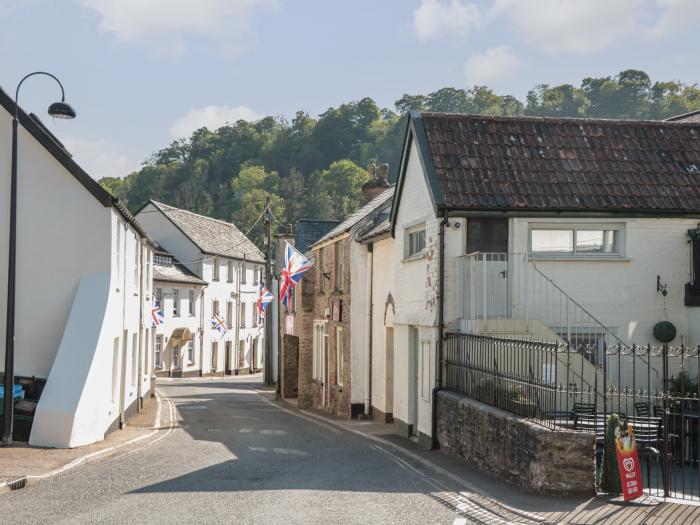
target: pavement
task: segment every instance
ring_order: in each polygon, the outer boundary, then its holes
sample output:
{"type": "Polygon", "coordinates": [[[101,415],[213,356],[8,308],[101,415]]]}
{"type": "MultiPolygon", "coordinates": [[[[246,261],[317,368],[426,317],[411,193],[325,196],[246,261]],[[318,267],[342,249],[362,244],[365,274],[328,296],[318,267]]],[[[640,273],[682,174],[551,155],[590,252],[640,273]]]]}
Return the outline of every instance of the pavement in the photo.
{"type": "Polygon", "coordinates": [[[0,493],[6,488],[6,484],[22,478],[35,479],[46,478],[97,458],[111,454],[122,448],[136,443],[153,435],[159,425],[159,400],[151,399],[146,401],[141,412],[131,419],[123,429],[111,433],[102,441],[91,445],[70,449],[63,449],[36,447],[30,447],[26,443],[16,442],[10,447],[0,447],[0,493]]]}
{"type": "Polygon", "coordinates": [[[459,459],[419,448],[416,444],[393,435],[391,426],[371,421],[343,421],[317,411],[300,411],[291,403],[273,400],[275,394],[262,388],[259,377],[246,377],[161,380],[157,389],[163,397],[161,423],[156,431],[143,413],[142,426],[135,429],[150,434],[136,442],[127,444],[44,479],[30,479],[26,488],[0,494],[0,518],[7,523],[237,523],[489,523],[700,523],[700,507],[663,503],[649,499],[629,505],[603,498],[547,498],[524,493],[474,470],[459,459]]]}

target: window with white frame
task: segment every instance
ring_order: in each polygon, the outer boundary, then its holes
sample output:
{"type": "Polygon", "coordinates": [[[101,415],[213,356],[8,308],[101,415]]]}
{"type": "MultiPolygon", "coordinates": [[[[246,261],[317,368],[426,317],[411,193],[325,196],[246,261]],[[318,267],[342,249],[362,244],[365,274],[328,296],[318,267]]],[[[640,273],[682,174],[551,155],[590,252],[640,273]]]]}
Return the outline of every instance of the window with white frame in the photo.
{"type": "Polygon", "coordinates": [[[226,322],[229,328],[233,326],[233,307],[234,303],[232,301],[228,301],[227,304],[227,309],[226,322]]]}
{"type": "Polygon", "coordinates": [[[335,348],[336,370],[336,385],[341,386],[343,385],[343,328],[340,326],[336,326],[335,337],[335,348]]]}
{"type": "Polygon", "coordinates": [[[214,341],[213,343],[212,341],[211,358],[211,369],[212,371],[216,371],[218,366],[218,342],[214,341]]]}
{"type": "Polygon", "coordinates": [[[213,273],[212,280],[215,281],[219,281],[220,277],[220,261],[218,257],[214,257],[213,260],[213,273]]]}
{"type": "Polygon", "coordinates": [[[245,262],[241,264],[241,284],[246,284],[247,282],[247,265],[245,262]]]}
{"type": "Polygon", "coordinates": [[[245,329],[246,325],[246,313],[247,307],[246,303],[241,303],[240,306],[240,327],[245,329]]]}
{"type": "Polygon", "coordinates": [[[342,291],[344,287],[344,240],[341,240],[335,243],[335,290],[342,291]]]}
{"type": "Polygon", "coordinates": [[[253,269],[253,284],[257,284],[262,280],[261,277],[260,269],[256,266],[254,266],[253,269]]]}
{"type": "Polygon", "coordinates": [[[325,293],[326,287],[325,282],[326,278],[324,274],[325,268],[325,246],[318,250],[317,270],[318,274],[318,288],[321,293],[325,293]]]}
{"type": "Polygon", "coordinates": [[[405,230],[405,257],[411,257],[420,255],[425,252],[426,244],[426,230],[425,223],[421,223],[410,227],[405,230]]]}
{"type": "Polygon", "coordinates": [[[219,313],[219,301],[217,300],[213,300],[212,307],[212,315],[218,315],[219,313]]]}
{"type": "Polygon", "coordinates": [[[163,339],[163,335],[156,335],[155,344],[155,355],[154,359],[155,363],[154,363],[156,368],[162,368],[162,361],[163,339]]]}
{"type": "Polygon", "coordinates": [[[154,261],[155,265],[164,266],[171,266],[172,264],[172,257],[167,255],[156,254],[154,258],[154,261]]]}
{"type": "Polygon", "coordinates": [[[164,312],[163,295],[163,290],[161,287],[157,287],[155,293],[155,299],[161,310],[161,312],[166,313],[164,312]]]}
{"type": "Polygon", "coordinates": [[[193,334],[187,344],[187,357],[189,365],[194,363],[194,351],[195,337],[193,334]]]}
{"type": "Polygon", "coordinates": [[[180,315],[180,290],[178,289],[173,289],[173,316],[175,317],[179,317],[180,315]]]}
{"type": "Polygon", "coordinates": [[[312,348],[312,365],[313,379],[319,381],[323,381],[324,355],[327,327],[327,321],[314,321],[312,348]]]}
{"type": "Polygon", "coordinates": [[[195,316],[195,291],[191,288],[188,293],[188,311],[190,317],[195,316]]]}
{"type": "Polygon", "coordinates": [[[623,225],[606,225],[582,224],[580,225],[534,225],[529,228],[529,250],[531,255],[539,255],[563,257],[614,257],[622,255],[623,225]]]}
{"type": "Polygon", "coordinates": [[[234,266],[234,265],[233,261],[229,260],[227,263],[227,280],[229,283],[233,282],[234,270],[233,272],[234,266]]]}
{"type": "Polygon", "coordinates": [[[137,234],[134,234],[134,286],[138,289],[140,283],[139,282],[140,258],[139,260],[140,250],[139,251],[140,246],[139,239],[137,234]]]}

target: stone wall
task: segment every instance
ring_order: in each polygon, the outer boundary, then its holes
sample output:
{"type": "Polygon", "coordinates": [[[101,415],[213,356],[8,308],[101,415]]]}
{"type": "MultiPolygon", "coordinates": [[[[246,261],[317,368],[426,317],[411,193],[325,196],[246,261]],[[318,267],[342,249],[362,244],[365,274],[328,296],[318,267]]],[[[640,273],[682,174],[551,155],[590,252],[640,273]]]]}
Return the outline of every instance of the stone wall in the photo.
{"type": "Polygon", "coordinates": [[[595,466],[595,435],[570,431],[551,431],[519,417],[452,392],[442,391],[438,393],[438,414],[437,437],[442,451],[465,458],[471,465],[500,479],[534,492],[545,494],[594,494],[595,466]]]}
{"type": "Polygon", "coordinates": [[[283,398],[296,398],[298,393],[298,371],[299,349],[299,337],[288,334],[282,335],[282,347],[281,360],[282,364],[280,376],[281,383],[280,388],[281,394],[283,398]]]}

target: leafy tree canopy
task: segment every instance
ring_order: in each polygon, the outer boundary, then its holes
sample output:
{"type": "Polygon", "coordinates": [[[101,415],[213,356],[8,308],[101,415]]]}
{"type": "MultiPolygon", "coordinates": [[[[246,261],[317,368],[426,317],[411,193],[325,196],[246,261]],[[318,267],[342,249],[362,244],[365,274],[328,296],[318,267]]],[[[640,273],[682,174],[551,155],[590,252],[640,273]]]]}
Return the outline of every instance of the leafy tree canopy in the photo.
{"type": "MultiPolygon", "coordinates": [[[[203,128],[196,131],[187,139],[178,140],[150,156],[141,169],[121,179],[112,177],[102,179],[99,183],[135,210],[150,198],[217,218],[232,221],[245,233],[260,215],[268,197],[275,217],[280,223],[293,223],[302,218],[342,219],[362,203],[361,185],[368,178],[364,168],[371,162],[390,164],[392,179],[398,165],[405,124],[402,116],[411,110],[506,115],[649,119],[661,119],[700,108],[700,88],[677,81],[654,81],[643,71],[628,69],[614,76],[584,78],[579,86],[539,84],[529,91],[524,102],[509,94],[498,94],[486,86],[474,86],[469,89],[446,87],[427,94],[403,94],[394,104],[394,108],[381,108],[369,97],[330,108],[316,118],[303,111],[298,112],[290,122],[268,116],[254,123],[242,121],[213,130],[203,128]]],[[[259,242],[262,237],[262,228],[257,224],[250,237],[259,242]]]]}

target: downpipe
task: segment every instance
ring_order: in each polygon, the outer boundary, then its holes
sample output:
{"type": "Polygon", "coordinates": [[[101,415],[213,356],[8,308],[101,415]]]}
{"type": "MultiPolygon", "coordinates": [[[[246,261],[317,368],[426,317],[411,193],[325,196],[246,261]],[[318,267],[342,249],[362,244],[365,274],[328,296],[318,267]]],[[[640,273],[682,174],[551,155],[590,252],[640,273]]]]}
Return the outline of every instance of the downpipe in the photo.
{"type": "Polygon", "coordinates": [[[365,336],[366,340],[365,351],[365,367],[364,390],[365,394],[364,407],[364,415],[369,419],[371,408],[371,370],[372,348],[372,293],[373,255],[372,244],[368,244],[368,249],[366,265],[366,300],[365,315],[367,320],[365,324],[366,330],[365,336]]]}
{"type": "Polygon", "coordinates": [[[448,211],[446,208],[443,212],[443,217],[439,227],[439,287],[438,318],[438,338],[436,356],[436,373],[435,384],[432,392],[431,415],[431,449],[435,449],[439,448],[439,443],[437,437],[437,398],[438,392],[442,389],[443,367],[444,327],[444,280],[445,266],[444,262],[445,248],[445,228],[448,223],[448,211]]]}

